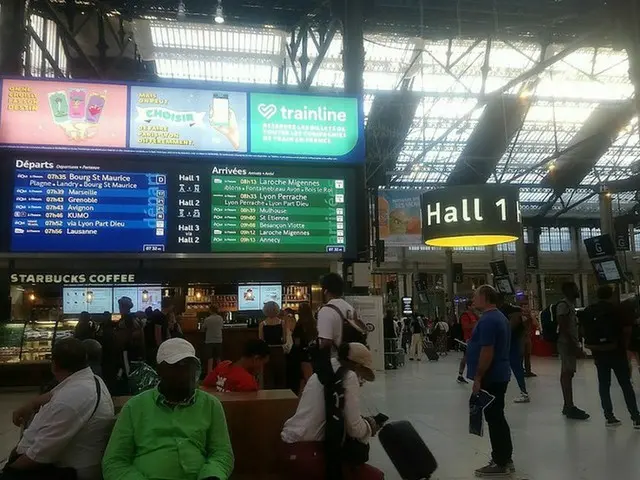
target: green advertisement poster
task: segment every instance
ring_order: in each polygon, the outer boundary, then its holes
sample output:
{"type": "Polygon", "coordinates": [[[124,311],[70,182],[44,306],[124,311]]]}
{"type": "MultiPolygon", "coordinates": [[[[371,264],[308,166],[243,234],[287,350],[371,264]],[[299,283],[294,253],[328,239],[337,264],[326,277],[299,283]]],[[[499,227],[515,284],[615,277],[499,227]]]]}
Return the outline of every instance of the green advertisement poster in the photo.
{"type": "MultiPolygon", "coordinates": [[[[251,93],[250,98],[251,125],[250,130],[250,152],[265,154],[319,157],[341,157],[351,152],[358,145],[359,131],[358,101],[354,98],[309,96],[305,95],[294,95],[251,93]]],[[[353,159],[358,162],[363,159],[353,159]]]]}

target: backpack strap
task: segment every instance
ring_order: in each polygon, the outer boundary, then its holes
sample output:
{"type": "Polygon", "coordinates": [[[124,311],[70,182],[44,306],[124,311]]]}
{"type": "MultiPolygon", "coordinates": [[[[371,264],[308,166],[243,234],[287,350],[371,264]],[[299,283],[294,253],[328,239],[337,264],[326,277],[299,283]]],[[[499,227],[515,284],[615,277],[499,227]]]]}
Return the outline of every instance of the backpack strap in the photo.
{"type": "Polygon", "coordinates": [[[97,376],[94,375],[94,380],[96,388],[97,398],[96,403],[89,419],[90,420],[93,416],[97,410],[100,402],[101,400],[101,393],[102,395],[101,386],[97,376]]]}
{"type": "Polygon", "coordinates": [[[325,308],[325,307],[329,308],[334,311],[338,313],[339,316],[343,322],[347,320],[344,315],[341,309],[336,306],[332,304],[326,304],[321,308],[325,308]]]}

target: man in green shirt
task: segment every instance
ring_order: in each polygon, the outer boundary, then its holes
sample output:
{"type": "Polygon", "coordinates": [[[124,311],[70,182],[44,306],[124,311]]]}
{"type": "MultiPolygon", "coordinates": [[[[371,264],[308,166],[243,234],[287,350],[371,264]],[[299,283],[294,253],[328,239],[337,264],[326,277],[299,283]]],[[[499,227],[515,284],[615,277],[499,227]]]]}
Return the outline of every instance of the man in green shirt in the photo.
{"type": "Polygon", "coordinates": [[[103,480],[227,480],[233,471],[234,458],[223,409],[219,400],[205,392],[195,389],[199,364],[193,346],[184,339],[172,338],[160,345],[157,354],[158,373],[161,381],[156,389],[147,391],[133,398],[126,403],[117,420],[103,459],[103,480]]]}

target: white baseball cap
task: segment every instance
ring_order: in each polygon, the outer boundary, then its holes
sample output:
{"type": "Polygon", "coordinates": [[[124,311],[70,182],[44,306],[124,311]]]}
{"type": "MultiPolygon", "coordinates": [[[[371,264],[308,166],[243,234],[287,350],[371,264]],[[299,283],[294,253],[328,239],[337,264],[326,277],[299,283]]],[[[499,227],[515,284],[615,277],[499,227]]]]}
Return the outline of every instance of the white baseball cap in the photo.
{"type": "Polygon", "coordinates": [[[172,365],[184,359],[189,358],[199,359],[196,355],[195,349],[191,343],[181,338],[173,338],[167,340],[160,345],[158,349],[156,360],[158,364],[165,362],[172,365]]]}

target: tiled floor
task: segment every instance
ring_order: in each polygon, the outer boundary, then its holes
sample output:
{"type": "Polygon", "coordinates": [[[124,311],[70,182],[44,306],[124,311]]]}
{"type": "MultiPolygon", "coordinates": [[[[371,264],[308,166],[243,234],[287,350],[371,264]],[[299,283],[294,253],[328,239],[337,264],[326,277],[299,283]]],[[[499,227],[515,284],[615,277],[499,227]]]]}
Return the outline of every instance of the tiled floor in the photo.
{"type": "MultiPolygon", "coordinates": [[[[533,403],[524,405],[508,405],[507,414],[512,430],[518,479],[537,480],[601,480],[605,478],[628,480],[637,478],[640,471],[640,431],[633,431],[624,407],[622,396],[615,383],[612,392],[618,415],[626,423],[614,431],[605,429],[600,409],[594,367],[590,361],[582,363],[575,384],[577,403],[592,414],[592,419],[584,423],[570,423],[560,415],[562,403],[557,377],[558,361],[549,359],[534,359],[534,370],[541,376],[528,382],[533,403]]],[[[378,411],[385,413],[393,419],[408,419],[413,423],[434,453],[440,466],[434,478],[440,480],[470,480],[476,467],[483,465],[488,459],[488,439],[473,437],[467,433],[467,404],[470,387],[455,383],[458,355],[451,355],[437,363],[409,363],[401,370],[379,375],[375,383],[366,385],[362,407],[374,413],[378,411]]],[[[10,422],[11,411],[32,394],[0,394],[0,459],[4,459],[16,441],[18,432],[10,422]]],[[[387,480],[401,480],[376,440],[372,445],[372,463],[385,471],[387,480]]],[[[513,383],[508,394],[511,399],[518,393],[513,383]]],[[[635,383],[640,386],[640,378],[635,371],[635,383]]]]}
{"type": "MultiPolygon", "coordinates": [[[[605,428],[600,408],[594,367],[591,361],[583,361],[574,384],[576,403],[592,414],[592,419],[583,423],[572,423],[561,416],[562,398],[558,382],[558,360],[535,358],[534,371],[540,376],[528,382],[532,404],[509,404],[506,412],[512,431],[517,472],[514,478],[532,480],[600,480],[605,478],[628,479],[637,478],[640,471],[640,431],[633,430],[621,393],[614,380],[612,395],[618,416],[625,424],[614,431],[605,428]]],[[[468,399],[471,387],[457,384],[455,378],[458,358],[456,353],[436,363],[408,363],[404,369],[379,376],[376,382],[366,386],[365,406],[385,413],[393,419],[406,419],[411,421],[433,452],[440,467],[433,478],[441,480],[465,480],[473,478],[473,470],[488,461],[489,440],[468,435],[468,399]]],[[[387,480],[400,480],[377,441],[372,444],[372,463],[385,471],[387,480]]],[[[508,391],[509,401],[518,394],[517,386],[513,380],[508,391]]],[[[640,385],[640,378],[636,370],[634,374],[635,385],[640,385]]]]}

